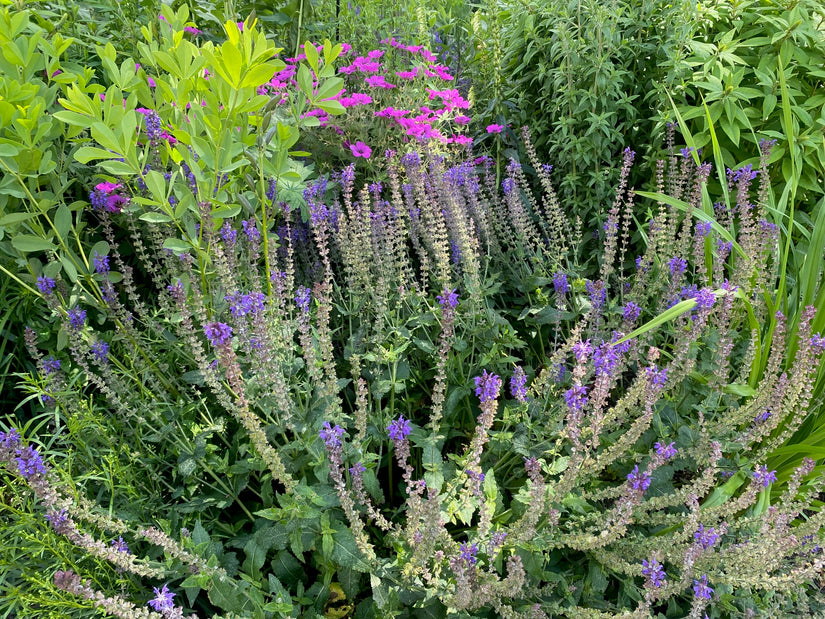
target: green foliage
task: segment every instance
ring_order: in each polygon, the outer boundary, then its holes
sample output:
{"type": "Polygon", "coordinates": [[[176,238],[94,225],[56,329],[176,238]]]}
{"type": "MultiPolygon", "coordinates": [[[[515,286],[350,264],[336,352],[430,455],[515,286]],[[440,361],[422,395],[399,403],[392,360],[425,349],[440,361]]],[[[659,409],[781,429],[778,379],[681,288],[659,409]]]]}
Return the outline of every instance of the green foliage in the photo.
{"type": "Polygon", "coordinates": [[[490,4],[484,17],[487,31],[499,27],[504,44],[500,58],[493,54],[497,75],[492,83],[502,85],[490,94],[496,99],[493,109],[509,121],[530,127],[539,151],[554,165],[559,193],[567,211],[581,217],[588,231],[603,223],[605,209],[617,180],[618,159],[625,146],[641,151],[655,145],[652,118],[662,100],[656,94],[681,76],[686,44],[697,26],[696,2],[648,0],[642,2],[579,0],[573,2],[547,0],[529,6],[516,3],[490,4]]]}

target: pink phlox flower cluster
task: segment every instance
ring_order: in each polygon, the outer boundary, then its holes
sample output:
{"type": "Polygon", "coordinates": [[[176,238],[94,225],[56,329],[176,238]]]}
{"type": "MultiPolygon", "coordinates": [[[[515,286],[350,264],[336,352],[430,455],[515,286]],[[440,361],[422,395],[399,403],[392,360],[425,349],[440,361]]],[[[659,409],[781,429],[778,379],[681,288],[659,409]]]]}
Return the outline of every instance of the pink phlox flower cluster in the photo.
{"type": "Polygon", "coordinates": [[[412,45],[408,46],[398,41],[394,37],[381,40],[381,43],[399,49],[406,51],[412,54],[419,54],[422,58],[428,62],[434,62],[437,60],[437,56],[422,46],[418,45],[412,45]]]}
{"type": "Polygon", "coordinates": [[[411,71],[399,71],[394,74],[401,79],[411,80],[415,78],[418,74],[418,68],[414,67],[411,71]]]}
{"type": "Polygon", "coordinates": [[[396,87],[394,84],[388,83],[383,75],[375,75],[366,78],[365,81],[369,87],[374,88],[391,89],[396,87]]]}
{"type": "Polygon", "coordinates": [[[383,50],[379,50],[375,49],[368,52],[367,56],[369,59],[376,60],[380,59],[385,53],[383,50]]]}

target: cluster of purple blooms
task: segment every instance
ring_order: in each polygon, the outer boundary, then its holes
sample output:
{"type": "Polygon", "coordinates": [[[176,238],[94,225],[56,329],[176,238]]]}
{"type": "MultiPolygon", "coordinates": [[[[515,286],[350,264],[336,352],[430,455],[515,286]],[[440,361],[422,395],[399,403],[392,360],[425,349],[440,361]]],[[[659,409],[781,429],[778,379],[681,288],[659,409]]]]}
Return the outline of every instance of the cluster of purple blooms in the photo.
{"type": "Polygon", "coordinates": [[[109,346],[106,342],[99,340],[92,344],[91,349],[94,356],[99,363],[104,364],[108,362],[109,346]]]}
{"type": "Polygon", "coordinates": [[[387,430],[390,438],[396,442],[405,440],[412,432],[412,427],[410,422],[402,416],[398,416],[400,417],[389,424],[387,430]]]}
{"type": "Polygon", "coordinates": [[[527,402],[527,390],[526,386],[527,378],[526,374],[521,366],[517,366],[515,369],[510,381],[510,385],[511,395],[520,402],[527,402]]]}
{"type": "Polygon", "coordinates": [[[230,311],[234,317],[241,317],[250,314],[255,314],[264,310],[264,305],[266,297],[262,292],[254,292],[245,294],[237,293],[225,296],[225,300],[230,304],[230,311]]]}
{"type": "Polygon", "coordinates": [[[772,483],[777,481],[776,471],[768,471],[767,465],[762,465],[754,471],[754,479],[765,488],[768,488],[772,483]]]}
{"type": "Polygon", "coordinates": [[[643,568],[642,570],[642,574],[650,579],[651,584],[655,587],[658,588],[663,585],[666,578],[666,573],[662,564],[656,558],[652,558],[649,560],[643,560],[642,563],[643,568]]]}
{"type": "Polygon", "coordinates": [[[85,310],[75,307],[76,308],[69,309],[67,313],[69,320],[69,325],[73,330],[78,331],[82,329],[86,322],[87,314],[85,310]]]}
{"type": "Polygon", "coordinates": [[[467,566],[474,566],[477,562],[477,556],[478,548],[475,543],[460,543],[460,556],[467,566]]]}
{"type": "Polygon", "coordinates": [[[501,378],[497,375],[491,374],[484,370],[481,376],[475,377],[475,382],[476,388],[475,392],[481,403],[496,400],[499,396],[499,392],[501,385],[501,378]]]}
{"type": "Polygon", "coordinates": [[[322,428],[319,432],[319,436],[325,444],[327,448],[336,448],[342,446],[342,438],[345,432],[345,431],[341,426],[337,425],[333,426],[329,421],[325,421],[322,428]]]}
{"type": "Polygon", "coordinates": [[[164,584],[162,588],[153,587],[154,592],[156,597],[148,602],[148,605],[152,607],[156,612],[165,613],[174,609],[174,602],[173,600],[176,594],[169,590],[167,584],[164,584]]]}
{"type": "Polygon", "coordinates": [[[445,287],[445,289],[440,296],[439,294],[436,298],[442,309],[455,309],[458,304],[458,295],[456,289],[451,290],[445,287]]]}
{"type": "Polygon", "coordinates": [[[658,456],[665,460],[669,460],[673,458],[677,455],[677,450],[674,442],[670,442],[669,444],[665,445],[658,441],[654,443],[654,447],[658,456]]]}
{"type": "Polygon", "coordinates": [[[11,428],[8,433],[0,432],[0,449],[9,453],[17,466],[19,474],[24,478],[29,479],[37,474],[46,474],[46,467],[40,454],[32,446],[20,447],[21,438],[19,433],[15,428],[11,428]]]}
{"type": "Polygon", "coordinates": [[[627,475],[627,479],[632,489],[638,491],[644,492],[649,488],[651,481],[651,474],[647,471],[639,471],[638,465],[634,465],[633,470],[627,475]]]}
{"type": "Polygon", "coordinates": [[[310,303],[311,299],[311,291],[306,287],[302,286],[298,288],[295,298],[296,304],[299,309],[305,314],[309,312],[310,303]]]}
{"type": "Polygon", "coordinates": [[[45,276],[39,276],[36,281],[36,285],[41,293],[47,296],[51,294],[54,290],[56,286],[56,281],[52,278],[45,276]]]}
{"type": "Polygon", "coordinates": [[[570,287],[568,281],[567,275],[563,273],[555,273],[553,276],[553,284],[555,292],[560,295],[565,294],[570,291],[570,287]]]}
{"type": "Polygon", "coordinates": [[[709,600],[712,598],[714,591],[708,584],[708,580],[707,575],[703,575],[699,580],[694,580],[693,589],[695,598],[709,600]]]}
{"type": "Polygon", "coordinates": [[[564,394],[565,403],[571,411],[581,411],[586,404],[587,400],[587,387],[582,385],[575,385],[567,390],[564,394]]]}
{"type": "Polygon", "coordinates": [[[715,531],[714,527],[709,527],[705,530],[704,525],[700,524],[697,531],[694,534],[694,538],[697,544],[701,546],[704,549],[708,549],[714,546],[719,541],[720,537],[715,531]]]}
{"type": "Polygon", "coordinates": [[[232,330],[230,326],[224,323],[218,322],[213,322],[205,325],[204,328],[204,332],[207,338],[213,346],[220,346],[224,345],[231,340],[232,334],[232,330]]]}

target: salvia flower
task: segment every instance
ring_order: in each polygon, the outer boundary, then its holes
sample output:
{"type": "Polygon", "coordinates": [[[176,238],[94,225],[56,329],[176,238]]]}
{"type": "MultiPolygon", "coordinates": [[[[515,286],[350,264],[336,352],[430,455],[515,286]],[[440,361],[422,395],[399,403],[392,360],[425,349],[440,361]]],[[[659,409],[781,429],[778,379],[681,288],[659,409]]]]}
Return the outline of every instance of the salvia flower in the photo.
{"type": "Polygon", "coordinates": [[[412,433],[412,427],[409,421],[402,416],[399,416],[399,418],[391,423],[387,428],[389,436],[393,441],[401,441],[407,438],[412,433]]]}
{"type": "Polygon", "coordinates": [[[564,397],[566,404],[571,411],[580,411],[585,405],[587,401],[587,387],[582,385],[575,385],[564,393],[564,397]]]}
{"type": "Polygon", "coordinates": [[[173,610],[174,606],[173,598],[177,595],[169,590],[167,584],[164,584],[162,588],[153,587],[154,592],[156,597],[149,601],[148,605],[152,607],[155,611],[162,613],[173,610]]]}
{"type": "Polygon", "coordinates": [[[579,341],[574,344],[572,348],[574,354],[577,362],[581,364],[586,362],[593,351],[593,348],[590,342],[590,338],[584,341],[579,341]]]}
{"type": "Polygon", "coordinates": [[[654,445],[654,447],[658,456],[665,460],[669,460],[677,455],[677,450],[674,441],[666,445],[662,443],[657,441],[654,445]]]}
{"type": "Polygon", "coordinates": [[[53,356],[49,356],[43,360],[43,370],[45,375],[49,375],[60,370],[61,365],[60,361],[53,356]]]}
{"type": "Polygon", "coordinates": [[[329,421],[325,421],[322,428],[319,432],[319,436],[324,442],[327,448],[341,447],[342,443],[342,438],[345,432],[345,430],[339,425],[332,426],[329,421]]]}
{"type": "Polygon", "coordinates": [[[654,364],[653,366],[646,368],[647,377],[651,385],[661,388],[665,386],[667,379],[667,368],[660,369],[654,364]]]}
{"type": "Polygon", "coordinates": [[[640,472],[638,465],[634,465],[633,470],[626,476],[631,487],[635,490],[640,490],[644,492],[647,490],[651,482],[651,474],[647,471],[640,472]]]}
{"type": "Polygon", "coordinates": [[[700,524],[697,531],[694,534],[694,538],[697,544],[701,546],[704,549],[708,549],[715,545],[719,541],[720,537],[712,526],[705,529],[703,524],[700,524]]]}
{"type": "Polygon", "coordinates": [[[85,310],[76,307],[71,309],[67,312],[69,320],[70,327],[74,330],[78,330],[82,329],[85,323],[87,315],[85,310]]]}
{"type": "Polygon", "coordinates": [[[19,433],[16,428],[11,428],[8,433],[0,432],[0,448],[12,451],[18,448],[21,438],[19,433]]]}
{"type": "Polygon", "coordinates": [[[21,476],[28,479],[38,474],[45,474],[46,470],[45,465],[40,454],[32,446],[28,446],[18,450],[15,459],[18,467],[18,471],[21,476]]]}
{"type": "Polygon", "coordinates": [[[350,474],[354,476],[360,476],[367,470],[361,462],[356,462],[353,466],[349,468],[350,474]]]}
{"type": "Polygon", "coordinates": [[[56,286],[56,281],[52,278],[45,276],[39,276],[37,279],[36,284],[41,293],[45,295],[50,295],[54,290],[56,286]]]}
{"type": "Polygon", "coordinates": [[[819,353],[825,352],[825,336],[818,334],[814,334],[810,339],[810,343],[811,347],[815,349],[819,353]]]}
{"type": "Polygon", "coordinates": [[[311,296],[311,292],[308,287],[301,286],[303,287],[299,287],[295,297],[296,304],[299,309],[304,313],[308,313],[310,304],[311,296]]]}
{"type": "Polygon", "coordinates": [[[762,465],[754,471],[754,479],[766,488],[770,486],[770,484],[777,481],[776,470],[768,471],[767,465],[762,465]]]}
{"type": "Polygon", "coordinates": [[[445,286],[444,292],[436,297],[437,300],[442,309],[455,309],[458,304],[458,295],[455,289],[450,290],[445,286]]]}
{"type": "Polygon", "coordinates": [[[710,600],[714,591],[708,584],[708,579],[706,573],[698,580],[694,580],[693,589],[695,599],[701,599],[710,600]]]}
{"type": "Polygon", "coordinates": [[[697,237],[701,238],[705,238],[709,236],[712,227],[710,222],[703,222],[701,221],[696,223],[695,228],[695,232],[697,237]]]}
{"type": "Polygon", "coordinates": [[[213,346],[221,346],[229,342],[232,336],[232,330],[230,326],[224,323],[218,322],[214,322],[204,325],[204,332],[207,338],[213,346]]]}
{"type": "Polygon", "coordinates": [[[477,560],[476,556],[478,551],[477,545],[474,543],[471,544],[467,543],[461,543],[460,546],[460,556],[467,566],[471,566],[476,564],[477,560]]]}
{"type": "Polygon", "coordinates": [[[481,403],[498,399],[501,382],[500,376],[488,373],[485,369],[481,376],[475,377],[476,392],[475,392],[481,403]]]}
{"type": "Polygon", "coordinates": [[[526,386],[527,376],[522,367],[517,366],[515,369],[510,381],[510,388],[512,396],[522,403],[527,402],[527,391],[526,386]]]}
{"type": "Polygon", "coordinates": [[[98,274],[108,274],[110,270],[109,261],[109,255],[101,255],[97,253],[99,252],[94,252],[93,262],[95,270],[98,274]]]}
{"type": "Polygon", "coordinates": [[[684,274],[687,268],[687,262],[682,258],[677,256],[672,258],[669,262],[669,267],[670,273],[672,277],[678,277],[684,274]]]}
{"type": "Polygon", "coordinates": [[[652,558],[649,560],[643,560],[642,563],[643,568],[642,570],[642,574],[650,579],[652,585],[657,588],[661,587],[666,579],[666,573],[661,563],[656,558],[652,558]]]}
{"type": "Polygon", "coordinates": [[[634,302],[630,301],[624,306],[623,311],[623,320],[630,322],[635,322],[638,318],[641,312],[641,307],[634,302]]]}
{"type": "Polygon", "coordinates": [[[66,509],[62,509],[58,511],[50,511],[45,514],[45,518],[56,532],[61,532],[67,524],[69,520],[66,509]]]}
{"type": "Polygon", "coordinates": [[[569,292],[570,288],[566,274],[562,273],[555,273],[553,276],[553,283],[555,292],[560,295],[569,292]]]}
{"type": "Polygon", "coordinates": [[[120,535],[117,539],[112,539],[110,543],[114,550],[121,553],[130,554],[130,550],[127,543],[123,539],[120,535]]]}
{"type": "Polygon", "coordinates": [[[91,347],[91,350],[95,358],[102,364],[104,364],[108,362],[109,345],[105,342],[100,340],[93,343],[91,347]]]}
{"type": "Polygon", "coordinates": [[[250,242],[255,242],[260,241],[261,235],[256,226],[255,222],[251,220],[242,220],[242,226],[243,230],[250,242]]]}

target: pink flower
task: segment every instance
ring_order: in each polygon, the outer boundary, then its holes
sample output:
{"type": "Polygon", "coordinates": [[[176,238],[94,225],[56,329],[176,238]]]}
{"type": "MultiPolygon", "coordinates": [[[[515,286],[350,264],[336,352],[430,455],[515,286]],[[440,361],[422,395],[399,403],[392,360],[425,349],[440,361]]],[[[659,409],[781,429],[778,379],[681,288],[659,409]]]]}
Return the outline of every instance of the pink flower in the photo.
{"type": "Polygon", "coordinates": [[[408,46],[404,48],[407,51],[413,54],[417,53],[423,49],[423,46],[419,45],[417,46],[408,46]]]}
{"type": "Polygon", "coordinates": [[[394,73],[400,78],[409,80],[414,79],[417,75],[417,68],[412,69],[414,70],[408,71],[401,71],[394,73]]]}
{"type": "Polygon", "coordinates": [[[189,26],[185,26],[187,27],[184,27],[184,32],[190,34],[194,35],[198,35],[202,33],[202,31],[194,27],[189,26]]]}
{"type": "Polygon", "coordinates": [[[435,65],[431,65],[431,70],[434,71],[437,76],[441,79],[445,81],[450,81],[454,79],[454,77],[448,73],[447,68],[437,64],[435,65]]]}
{"type": "Polygon", "coordinates": [[[465,115],[459,115],[454,118],[454,122],[459,125],[468,125],[471,120],[471,118],[465,115]]]}
{"type": "Polygon", "coordinates": [[[344,55],[351,51],[352,47],[350,44],[346,43],[341,43],[342,49],[341,54],[344,55]]]}
{"type": "Polygon", "coordinates": [[[241,22],[237,22],[237,26],[239,30],[239,31],[243,32],[244,28],[244,23],[242,20],[241,22]]]}
{"type": "Polygon", "coordinates": [[[371,148],[367,145],[361,141],[357,141],[354,145],[350,145],[349,147],[354,157],[362,157],[367,159],[371,156],[372,152],[371,148]]]}
{"type": "MultiPolygon", "coordinates": [[[[167,141],[170,145],[173,145],[177,143],[177,139],[172,135],[165,130],[160,133],[160,138],[167,141]]],[[[187,104],[187,109],[189,108],[189,104],[187,104]]]]}
{"type": "Polygon", "coordinates": [[[422,49],[420,53],[421,57],[428,62],[434,62],[437,58],[437,56],[428,50],[424,49],[422,49]]]}
{"type": "Polygon", "coordinates": [[[368,86],[375,88],[380,88],[387,89],[396,88],[393,84],[386,82],[384,75],[374,75],[366,78],[366,82],[368,86]]]}
{"type": "Polygon", "coordinates": [[[154,88],[156,87],[156,83],[152,77],[151,76],[147,76],[147,82],[149,86],[149,87],[154,88]]]}
{"type": "Polygon", "coordinates": [[[504,126],[503,125],[495,124],[490,124],[492,125],[488,125],[486,129],[489,134],[496,133],[501,133],[504,128],[504,126]]]}
{"type": "Polygon", "coordinates": [[[469,136],[463,135],[457,135],[447,139],[449,143],[450,142],[462,145],[470,144],[474,141],[469,136]]]}
{"type": "Polygon", "coordinates": [[[107,182],[103,182],[96,185],[95,188],[96,190],[101,191],[107,194],[110,194],[116,190],[122,188],[122,185],[118,183],[118,184],[107,182]]]}
{"type": "Polygon", "coordinates": [[[385,52],[381,50],[372,50],[366,55],[371,59],[376,60],[380,58],[384,55],[385,52]]]}

